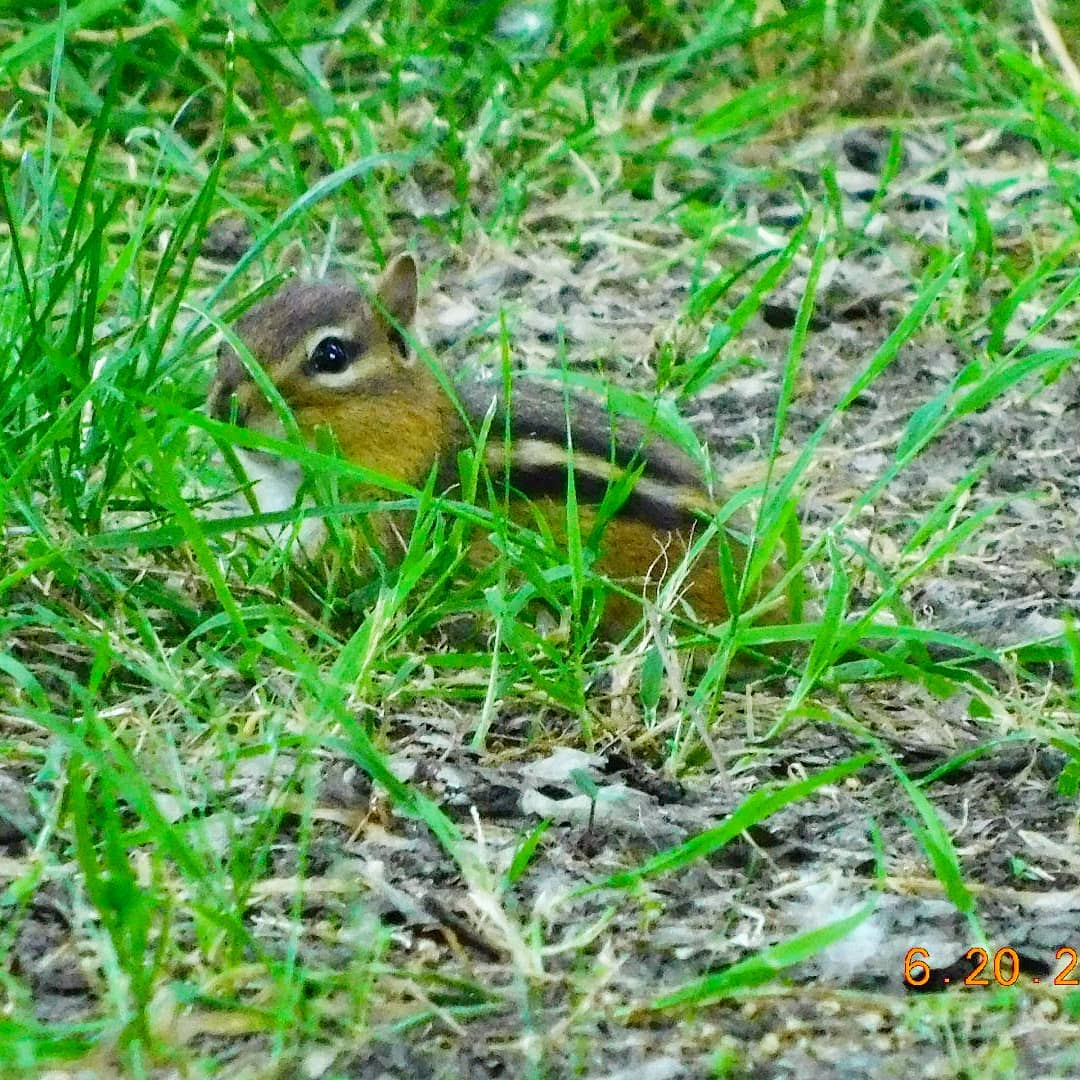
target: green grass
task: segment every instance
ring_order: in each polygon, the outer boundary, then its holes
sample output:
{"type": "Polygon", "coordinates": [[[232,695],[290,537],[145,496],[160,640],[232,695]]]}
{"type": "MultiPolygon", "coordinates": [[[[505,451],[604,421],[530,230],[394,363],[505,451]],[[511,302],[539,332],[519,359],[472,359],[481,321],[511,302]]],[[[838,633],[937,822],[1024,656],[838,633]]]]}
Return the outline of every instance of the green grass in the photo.
{"type": "MultiPolygon", "coordinates": [[[[1080,650],[1076,629],[1002,646],[928,623],[910,605],[921,583],[963,562],[1011,497],[983,497],[994,454],[975,454],[947,490],[910,507],[883,547],[868,528],[925,453],[973,417],[1016,405],[1076,374],[1078,349],[1049,339],[1075,315],[1080,209],[1076,100],[1051,60],[1034,56],[1028,8],[1011,3],[595,4],[152,4],[102,0],[0,14],[0,514],[0,773],[20,795],[0,798],[0,817],[18,832],[0,850],[0,1066],[30,1075],[55,1067],[157,1072],[347,1075],[386,1045],[425,1044],[446,1076],[472,1041],[488,1039],[515,1076],[605,1072],[595,1024],[696,1023],[720,1002],[792,991],[789,974],[869,919],[908,840],[940,892],[979,934],[979,865],[964,860],[937,805],[949,775],[1014,743],[1060,755],[1044,798],[1075,801],[1080,771],[1080,650]],[[787,627],[693,626],[678,612],[677,579],[616,650],[595,639],[604,583],[568,492],[567,541],[510,523],[478,453],[464,455],[462,494],[382,483],[389,505],[415,519],[404,560],[326,577],[267,545],[261,525],[298,521],[299,511],[222,519],[220,508],[243,484],[229,463],[235,447],[272,448],[309,468],[317,509],[345,547],[364,512],[349,489],[374,478],[331,452],[238,430],[200,412],[219,334],[294,267],[313,274],[344,264],[364,278],[404,243],[426,251],[425,291],[505,249],[587,262],[590,250],[634,251],[634,272],[660,294],[685,270],[687,289],[648,358],[582,355],[563,333],[547,349],[552,373],[570,385],[613,386],[608,399],[700,454],[687,414],[726,381],[779,366],[754,482],[734,492],[699,547],[740,507],[753,515],[754,554],[745,579],[719,566],[733,602],[784,548],[789,591],[817,590],[787,627]],[[901,823],[875,851],[856,912],[800,934],[766,933],[738,955],[713,970],[667,972],[628,991],[614,973],[649,950],[649,933],[739,837],[792,823],[784,813],[883,788],[857,812],[901,823]],[[643,851],[615,844],[593,869],[575,835],[538,813],[506,824],[447,795],[435,777],[446,753],[518,782],[517,764],[564,747],[624,755],[668,780],[725,793],[720,823],[643,851]],[[909,406],[878,471],[827,520],[800,527],[802,504],[846,423],[926,341],[949,344],[965,361],[909,406]],[[995,176],[951,192],[933,230],[882,235],[875,220],[896,204],[905,147],[932,131],[947,149],[925,161],[925,178],[963,160],[973,137],[989,133],[1046,171],[1046,190],[1003,205],[995,176]],[[832,304],[835,266],[898,250],[903,289],[809,428],[797,420],[816,368],[814,316],[832,304]],[[862,709],[918,693],[935,705],[962,696],[983,734],[924,775],[911,771],[862,709]],[[797,162],[787,151],[809,130],[830,137],[872,121],[893,133],[872,194],[853,216],[831,149],[797,162]],[[437,915],[354,840],[378,828],[421,857],[432,887],[471,905],[465,927],[437,915]],[[254,241],[233,264],[201,256],[205,241],[224,214],[246,221],[254,241]],[[763,356],[761,314],[790,287],[798,294],[784,356],[763,356]],[[470,572],[463,555],[473,535],[486,534],[516,568],[470,572]],[[746,200],[762,190],[797,208],[791,225],[762,225],[746,200]],[[75,992],[49,990],[40,957],[82,975],[75,992]],[[809,765],[785,756],[808,727],[827,733],[809,765]],[[357,801],[338,808],[327,794],[332,769],[347,770],[357,801]],[[545,606],[571,614],[557,634],[536,613],[545,606]],[[41,925],[64,927],[47,948],[27,946],[41,925]],[[280,586],[284,574],[315,602],[296,604],[280,586]],[[548,1037],[556,1029],[578,1041],[565,1054],[548,1037]],[[401,753],[427,764],[402,780],[401,753]]],[[[1025,1008],[1009,995],[942,1005],[960,1016],[934,1020],[924,999],[905,1005],[895,1025],[928,1031],[920,1052],[974,1073],[1006,1064],[1025,1008]],[[986,1042],[956,1034],[983,1021],[986,1042]]],[[[508,376],[527,345],[528,290],[450,348],[508,376]]],[[[711,1049],[718,1076],[754,1066],[750,1043],[711,1049]]],[[[606,779],[584,770],[576,791],[603,820],[606,779]]],[[[1077,53],[1080,26],[1061,4],[1059,25],[1077,53]]],[[[478,442],[506,437],[491,423],[478,442]]]]}

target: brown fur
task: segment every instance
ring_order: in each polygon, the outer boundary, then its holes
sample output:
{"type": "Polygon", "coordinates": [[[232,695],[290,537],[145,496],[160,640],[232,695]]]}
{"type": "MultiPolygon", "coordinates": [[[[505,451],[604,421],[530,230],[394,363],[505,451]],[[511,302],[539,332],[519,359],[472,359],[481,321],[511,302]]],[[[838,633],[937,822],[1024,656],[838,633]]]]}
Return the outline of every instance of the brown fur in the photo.
{"type": "Polygon", "coordinates": [[[376,412],[363,400],[344,399],[294,408],[294,414],[302,431],[313,431],[316,426],[324,425],[334,432],[344,457],[348,460],[399,481],[422,485],[436,462],[451,446],[452,419],[450,402],[436,384],[434,388],[391,389],[379,397],[380,407],[376,412]],[[387,423],[387,414],[395,417],[393,425],[387,423]]]}
{"type": "MultiPolygon", "coordinates": [[[[674,530],[660,529],[643,520],[618,516],[604,523],[596,548],[595,569],[631,593],[654,602],[669,574],[682,563],[704,523],[674,530]]],[[[714,540],[700,553],[683,582],[675,611],[690,614],[705,624],[717,624],[727,620],[729,613],[720,582],[717,544],[714,540]]],[[[567,539],[566,503],[552,498],[513,502],[510,508],[511,518],[522,524],[531,524],[539,512],[555,540],[564,546],[567,539]]],[[[612,591],[605,601],[602,628],[611,639],[623,636],[639,621],[641,614],[639,603],[612,591]]],[[[583,542],[587,542],[598,525],[597,508],[578,504],[578,526],[583,542]]],[[[488,539],[474,542],[469,558],[477,566],[487,565],[498,555],[488,539]]],[[[742,572],[746,549],[729,537],[736,575],[742,572]]],[[[775,567],[753,593],[756,600],[779,579],[775,567]]],[[[782,621],[786,612],[781,604],[770,609],[761,621],[771,623],[782,621]]]]}

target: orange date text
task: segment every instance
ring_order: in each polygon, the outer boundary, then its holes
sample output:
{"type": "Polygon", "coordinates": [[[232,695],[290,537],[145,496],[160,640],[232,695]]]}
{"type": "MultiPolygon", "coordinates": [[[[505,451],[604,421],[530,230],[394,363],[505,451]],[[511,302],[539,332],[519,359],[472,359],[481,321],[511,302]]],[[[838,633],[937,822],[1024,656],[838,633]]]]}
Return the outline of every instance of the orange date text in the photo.
{"type": "Polygon", "coordinates": [[[939,989],[951,984],[969,987],[1012,986],[1021,981],[1025,984],[1045,983],[1060,987],[1080,987],[1080,959],[1076,948],[1063,946],[1055,952],[1056,966],[1048,972],[1045,965],[1022,958],[1015,948],[1004,946],[993,952],[979,946],[969,948],[962,959],[945,967],[935,967],[926,948],[915,946],[906,951],[903,963],[903,981],[909,989],[939,989]]]}

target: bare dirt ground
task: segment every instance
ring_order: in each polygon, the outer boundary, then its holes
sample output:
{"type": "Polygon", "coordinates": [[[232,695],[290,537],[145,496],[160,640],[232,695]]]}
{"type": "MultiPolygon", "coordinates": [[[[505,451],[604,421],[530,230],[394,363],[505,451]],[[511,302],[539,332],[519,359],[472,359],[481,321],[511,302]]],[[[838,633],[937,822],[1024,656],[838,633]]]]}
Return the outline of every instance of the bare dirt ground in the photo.
{"type": "MultiPolygon", "coordinates": [[[[1043,734],[1051,723],[1076,731],[1049,670],[1025,682],[1005,672],[986,672],[1001,690],[990,716],[966,693],[941,699],[919,684],[873,683],[815,699],[833,721],[803,721],[766,738],[785,701],[784,684],[734,686],[717,704],[716,732],[725,749],[735,793],[725,793],[708,767],[674,777],[658,768],[666,725],[678,723],[677,709],[646,732],[633,695],[614,681],[591,696],[595,743],[584,746],[577,723],[548,710],[505,710],[482,759],[465,747],[475,717],[438,703],[373,718],[397,768],[456,818],[493,884],[525,834],[546,817],[554,821],[525,877],[497,904],[477,869],[468,885],[422,825],[400,819],[347,760],[325,754],[306,879],[300,950],[310,964],[342,967],[374,933],[362,910],[382,919],[384,963],[425,976],[386,981],[370,1021],[387,1036],[334,1063],[332,1075],[473,1077],[544,1076],[952,1076],[1012,1060],[1017,1073],[1065,1076],[1080,1072],[1080,1016],[1048,982],[1059,946],[1080,949],[1080,841],[1076,802],[1054,786],[1065,759],[1043,734]],[[867,746],[858,729],[869,729],[915,779],[970,747],[983,750],[926,789],[960,852],[976,915],[964,917],[948,900],[910,826],[915,809],[884,765],[789,807],[709,858],[621,893],[574,893],[714,825],[764,782],[814,772],[867,746]],[[877,910],[841,944],[763,985],[759,993],[701,1008],[693,1024],[645,1006],[688,981],[856,910],[869,899],[877,910]],[[904,952],[921,945],[939,967],[957,961],[982,933],[990,950],[1009,945],[1024,957],[1023,991],[1003,1004],[992,986],[914,996],[901,984],[904,952]],[[569,775],[586,766],[605,792],[590,828],[588,803],[569,775]],[[391,1034],[389,1025],[427,1000],[433,1019],[391,1034]]],[[[574,196],[545,202],[512,248],[420,249],[438,271],[427,281],[425,336],[449,364],[493,361],[503,307],[518,361],[534,367],[550,363],[560,331],[576,364],[643,386],[662,341],[691,353],[705,335],[679,322],[691,281],[781,244],[798,216],[798,181],[816,177],[822,155],[833,155],[853,244],[829,265],[784,450],[801,447],[914,299],[907,281],[970,179],[1000,186],[987,214],[1020,249],[1055,211],[1052,180],[1036,172],[1022,146],[948,144],[934,133],[906,138],[904,168],[879,205],[871,206],[886,137],[866,129],[786,147],[789,186],[739,190],[741,224],[721,238],[713,266],[697,267],[684,231],[654,201],[574,196]]],[[[987,469],[956,512],[964,515],[1000,499],[1000,510],[956,554],[905,592],[919,623],[1003,647],[1060,632],[1062,613],[1080,606],[1078,571],[1066,558],[1080,549],[1080,379],[1072,369],[1048,386],[1027,381],[932,444],[850,531],[895,573],[903,544],[940,498],[983,460],[987,469]]],[[[801,503],[809,538],[833,522],[886,466],[913,410],[943,390],[979,348],[940,320],[926,327],[830,430],[801,503]]],[[[737,343],[745,363],[686,410],[726,471],[752,466],[767,446],[791,317],[801,291],[798,270],[737,343]]],[[[259,904],[260,934],[288,947],[295,857],[288,827],[275,840],[259,904]]],[[[183,1015],[192,1040],[248,1076],[266,1050],[259,1034],[220,1031],[197,1011],[183,1015]]],[[[40,1016],[77,1015],[82,975],[61,961],[42,974],[35,992],[40,1016]]],[[[240,815],[266,799],[275,782],[258,759],[236,773],[229,799],[240,815]]],[[[41,903],[19,944],[29,958],[56,946],[58,922],[41,903]]],[[[415,178],[402,191],[402,236],[439,205],[415,178]]],[[[1075,316],[1067,310],[1031,347],[1075,342],[1075,316]]],[[[947,303],[958,313],[988,301],[958,288],[947,303]]],[[[1034,295],[1014,325],[1032,322],[1052,296],[1034,295]]],[[[327,1064],[314,1049],[303,1073],[314,1076],[327,1064]]],[[[181,1023],[163,997],[161,1024],[181,1023]]],[[[865,574],[856,591],[869,599],[875,583],[865,574]]]]}
{"type": "MultiPolygon", "coordinates": [[[[963,693],[943,701],[919,686],[884,683],[836,695],[829,707],[874,732],[915,778],[971,746],[991,748],[929,790],[961,854],[978,915],[969,921],[946,900],[906,822],[913,810],[885,769],[782,812],[762,832],[606,911],[604,893],[548,907],[585,882],[596,881],[722,820],[731,807],[711,777],[671,779],[649,769],[649,739],[621,719],[627,702],[596,702],[603,735],[588,762],[605,784],[627,788],[606,819],[590,831],[561,750],[543,766],[513,730],[546,723],[543,717],[506,718],[498,733],[502,754],[481,766],[459,750],[465,717],[398,716],[390,728],[403,756],[482,838],[493,862],[545,814],[561,833],[519,894],[520,911],[540,914],[550,943],[564,942],[603,924],[589,969],[576,949],[548,957],[549,996],[522,1004],[553,1073],[642,1076],[705,1075],[726,1046],[748,1075],[956,1075],[968,1047],[1008,1046],[1020,1072],[1068,1075],[1080,1068],[1075,1042],[1080,1024],[1061,1015],[1062,990],[1046,987],[1058,947],[1080,944],[1080,851],[1076,801],[1054,793],[1064,756],[1033,741],[1007,742],[1049,719],[1075,730],[1076,717],[1063,714],[1037,681],[1013,686],[1000,672],[1002,714],[983,718],[963,693]],[[846,941],[751,999],[706,1010],[692,1027],[635,1008],[663,991],[847,912],[876,892],[878,911],[846,941]],[[990,949],[1015,947],[1035,978],[1013,1011],[952,1006],[953,999],[995,993],[991,988],[947,990],[942,1004],[912,1011],[901,980],[904,953],[920,945],[942,966],[960,959],[982,932],[990,949]],[[875,881],[874,829],[885,854],[883,880],[875,881]],[[598,1012],[612,1016],[610,1026],[593,1026],[598,1012]]],[[[982,460],[987,470],[958,509],[958,516],[1000,500],[998,512],[961,550],[905,594],[920,624],[1002,647],[1060,633],[1062,612],[1080,607],[1080,576],[1066,558],[1080,547],[1080,379],[1073,369],[1048,386],[1028,381],[947,432],[893,483],[854,532],[894,572],[900,548],[938,500],[982,460]]],[[[603,357],[607,373],[640,384],[663,339],[689,352],[702,343],[671,332],[695,270],[679,232],[647,202],[610,206],[598,199],[594,206],[546,204],[529,242],[511,252],[476,252],[441,278],[429,303],[429,337],[439,351],[468,361],[478,350],[471,331],[505,306],[516,350],[526,364],[547,364],[560,331],[572,357],[603,357]],[[561,218],[579,238],[572,251],[553,242],[561,218]]],[[[992,144],[951,154],[933,133],[905,140],[905,166],[884,201],[869,212],[888,139],[879,131],[857,130],[788,148],[793,175],[811,181],[824,154],[835,157],[846,222],[865,226],[849,252],[828,267],[785,448],[797,449],[823,419],[913,300],[908,278],[932,238],[943,233],[967,182],[996,183],[1001,197],[987,208],[1004,241],[1022,248],[1055,211],[1052,184],[1021,147],[992,144]]],[[[930,324],[835,424],[801,504],[807,535],[833,522],[886,466],[913,410],[945,389],[982,343],[930,324]]],[[[797,273],[739,342],[748,364],[694,401],[689,417],[729,469],[759,460],[768,442],[782,361],[801,287],[797,273]]],[[[742,797],[766,780],[818,769],[859,749],[841,724],[807,724],[772,741],[762,739],[783,695],[762,688],[725,697],[718,726],[731,752],[736,790],[742,797]]],[[[506,1059],[495,1020],[463,1043],[450,1032],[429,1031],[408,1060],[421,1071],[451,1075],[446,1053],[462,1075],[499,1075],[506,1059]]],[[[750,189],[741,192],[746,225],[729,238],[728,255],[779,245],[800,211],[791,194],[750,189]]],[[[424,859],[385,851],[378,860],[410,896],[435,895],[470,926],[477,922],[469,898],[431,880],[424,859]]],[[[1050,349],[1076,340],[1076,315],[1067,310],[1029,346],[1050,349]]],[[[481,982],[497,981],[501,963],[460,942],[481,982]]],[[[1050,301],[1044,293],[1024,305],[1007,336],[1018,338],[1050,301]]],[[[401,933],[417,949],[433,924],[405,917],[401,933]]],[[[956,295],[955,311],[987,300],[956,295]]]]}

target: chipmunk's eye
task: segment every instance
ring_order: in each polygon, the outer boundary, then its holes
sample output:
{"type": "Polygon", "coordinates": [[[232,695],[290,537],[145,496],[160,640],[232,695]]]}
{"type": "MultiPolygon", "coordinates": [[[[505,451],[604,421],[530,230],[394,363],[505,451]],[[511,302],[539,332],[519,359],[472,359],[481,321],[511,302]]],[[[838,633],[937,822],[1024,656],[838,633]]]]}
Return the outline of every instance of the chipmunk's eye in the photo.
{"type": "Polygon", "coordinates": [[[312,351],[306,366],[309,373],[317,373],[336,374],[344,371],[356,356],[356,350],[352,344],[333,336],[329,336],[320,340],[312,351]]]}

